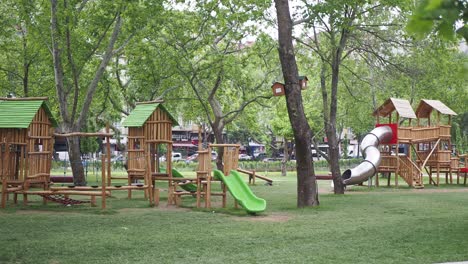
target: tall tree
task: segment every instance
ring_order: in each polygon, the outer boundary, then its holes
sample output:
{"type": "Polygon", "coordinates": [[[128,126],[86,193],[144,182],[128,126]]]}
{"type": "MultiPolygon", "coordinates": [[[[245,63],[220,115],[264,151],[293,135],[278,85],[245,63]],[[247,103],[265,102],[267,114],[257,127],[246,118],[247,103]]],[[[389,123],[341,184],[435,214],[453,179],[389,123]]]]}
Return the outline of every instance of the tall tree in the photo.
{"type": "MultiPolygon", "coordinates": [[[[166,23],[166,31],[161,36],[177,55],[177,59],[173,60],[180,76],[184,79],[193,92],[205,115],[205,119],[212,129],[217,143],[224,143],[223,131],[226,126],[232,122],[250,105],[270,97],[270,95],[259,92],[272,78],[272,72],[264,62],[263,57],[268,55],[272,48],[265,50],[258,50],[262,42],[262,37],[257,38],[256,43],[248,43],[244,40],[255,28],[248,23],[260,19],[267,1],[247,1],[237,2],[211,1],[200,1],[193,7],[194,11],[174,11],[171,17],[166,23]]],[[[217,160],[217,167],[222,169],[222,151],[217,160]]]]}
{"type": "Polygon", "coordinates": [[[311,144],[312,132],[307,121],[304,111],[298,76],[298,70],[293,46],[292,31],[293,25],[289,9],[289,4],[287,0],[275,0],[276,14],[277,12],[278,28],[279,53],[285,84],[285,93],[289,118],[293,131],[296,148],[297,172],[297,207],[315,206],[319,205],[317,186],[314,169],[311,150],[311,144]]]}
{"type": "MultiPolygon", "coordinates": [[[[56,0],[50,0],[50,9],[51,49],[53,61],[56,93],[58,98],[60,116],[62,120],[60,129],[64,132],[80,131],[85,126],[96,92],[100,86],[100,82],[112,57],[119,53],[129,42],[139,28],[145,26],[144,21],[138,20],[139,14],[143,17],[150,10],[157,12],[163,3],[155,4],[143,1],[136,3],[130,3],[126,1],[96,2],[69,0],[60,1],[56,0]],[[126,29],[127,33],[126,38],[119,38],[124,28],[124,20],[128,21],[126,29]]],[[[75,185],[85,185],[84,173],[81,158],[80,146],[78,137],[68,137],[69,154],[75,185]]]]}
{"type": "Polygon", "coordinates": [[[370,54],[382,61],[389,62],[386,56],[390,51],[389,46],[400,44],[397,39],[387,33],[392,28],[400,26],[396,21],[392,12],[396,10],[394,1],[385,2],[377,1],[364,1],[344,0],[313,3],[309,1],[303,1],[304,7],[302,14],[293,24],[297,25],[302,24],[305,28],[301,37],[297,37],[298,42],[314,51],[320,59],[320,85],[322,94],[323,114],[324,127],[329,147],[328,156],[334,184],[334,193],[339,194],[344,194],[344,186],[342,182],[339,163],[340,153],[340,140],[337,126],[339,86],[343,69],[350,70],[343,65],[345,60],[355,56],[367,56],[364,54],[370,54]]]}
{"type": "Polygon", "coordinates": [[[48,54],[43,47],[44,39],[42,32],[48,28],[42,23],[43,19],[40,15],[40,11],[39,4],[33,1],[15,1],[7,0],[0,3],[0,11],[3,15],[0,18],[0,34],[2,38],[0,42],[0,86],[1,95],[4,96],[10,92],[14,93],[17,97],[25,97],[37,95],[42,95],[50,91],[45,87],[50,87],[50,83],[51,79],[47,73],[49,66],[45,63],[48,59],[48,54]]]}

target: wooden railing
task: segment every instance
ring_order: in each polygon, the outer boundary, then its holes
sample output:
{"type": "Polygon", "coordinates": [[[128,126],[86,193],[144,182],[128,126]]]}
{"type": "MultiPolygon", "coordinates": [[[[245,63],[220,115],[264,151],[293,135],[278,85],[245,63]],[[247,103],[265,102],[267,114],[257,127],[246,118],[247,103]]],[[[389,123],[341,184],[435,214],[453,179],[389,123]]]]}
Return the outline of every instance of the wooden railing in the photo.
{"type": "Polygon", "coordinates": [[[448,138],[451,137],[450,130],[451,130],[451,126],[449,125],[440,125],[440,133],[439,131],[440,137],[444,137],[448,138]]]}
{"type": "Polygon", "coordinates": [[[382,154],[381,162],[378,169],[379,172],[389,172],[396,171],[397,167],[397,158],[396,156],[386,155],[382,154]]]}
{"type": "Polygon", "coordinates": [[[411,134],[412,132],[412,138],[414,142],[431,140],[432,139],[438,138],[440,134],[440,127],[416,127],[418,128],[413,128],[411,134]]]}
{"type": "Polygon", "coordinates": [[[399,170],[399,175],[411,186],[418,186],[422,185],[422,174],[418,167],[406,156],[399,156],[400,163],[399,170]]]}
{"type": "Polygon", "coordinates": [[[449,150],[442,150],[444,151],[440,151],[436,152],[437,156],[437,161],[439,162],[446,163],[450,163],[451,159],[451,151],[449,150]]]}
{"type": "Polygon", "coordinates": [[[400,142],[409,142],[412,138],[412,127],[399,127],[398,130],[398,138],[400,142]]]}

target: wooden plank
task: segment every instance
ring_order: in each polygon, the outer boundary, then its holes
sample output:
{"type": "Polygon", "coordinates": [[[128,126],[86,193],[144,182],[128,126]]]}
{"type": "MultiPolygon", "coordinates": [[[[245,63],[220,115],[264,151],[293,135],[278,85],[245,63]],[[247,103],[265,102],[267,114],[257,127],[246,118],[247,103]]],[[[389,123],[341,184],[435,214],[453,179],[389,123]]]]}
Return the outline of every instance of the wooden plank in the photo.
{"type": "Polygon", "coordinates": [[[73,132],[69,133],[54,133],[54,136],[57,137],[76,137],[74,136],[81,137],[113,137],[113,134],[111,133],[107,133],[97,132],[93,133],[77,132],[73,132]]]}
{"type": "Polygon", "coordinates": [[[40,100],[44,101],[48,100],[48,97],[28,97],[18,98],[14,98],[0,97],[0,100],[3,101],[31,101],[40,100]]]}
{"type": "Polygon", "coordinates": [[[153,101],[137,102],[136,101],[136,105],[143,104],[149,104],[160,103],[164,103],[164,100],[153,100],[153,101]]]}
{"type": "Polygon", "coordinates": [[[242,173],[254,176],[256,178],[258,178],[266,181],[270,183],[273,183],[273,180],[265,176],[260,175],[255,173],[251,171],[246,170],[239,168],[237,168],[237,172],[238,171],[242,173]]]}
{"type": "Polygon", "coordinates": [[[41,194],[50,195],[55,195],[59,194],[66,195],[75,195],[94,196],[100,196],[104,195],[103,197],[110,195],[110,193],[108,192],[104,194],[102,192],[96,191],[75,191],[61,190],[55,191],[49,190],[45,190],[43,191],[23,191],[17,192],[15,193],[22,194],[32,194],[37,195],[41,194]]]}

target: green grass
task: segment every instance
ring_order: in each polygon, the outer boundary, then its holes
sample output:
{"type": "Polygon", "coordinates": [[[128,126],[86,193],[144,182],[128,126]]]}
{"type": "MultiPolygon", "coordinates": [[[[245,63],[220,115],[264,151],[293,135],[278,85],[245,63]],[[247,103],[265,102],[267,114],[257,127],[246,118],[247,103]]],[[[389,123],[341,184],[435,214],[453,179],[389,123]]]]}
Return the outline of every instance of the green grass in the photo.
{"type": "MultiPolygon", "coordinates": [[[[104,211],[84,205],[67,207],[51,203],[45,206],[35,197],[28,207],[9,204],[8,208],[0,211],[0,263],[307,263],[430,263],[468,260],[466,245],[468,234],[468,189],[464,187],[443,185],[436,187],[426,186],[425,190],[413,190],[404,186],[402,179],[400,188],[389,187],[371,188],[354,186],[344,195],[332,195],[329,181],[319,181],[321,206],[314,208],[296,209],[296,183],[294,174],[289,172],[286,178],[270,173],[275,182],[274,186],[266,186],[260,181],[252,188],[255,194],[267,200],[267,211],[256,216],[247,215],[242,209],[233,209],[233,201],[229,196],[227,208],[194,209],[194,198],[188,196],[183,198],[183,208],[166,207],[166,192],[162,193],[162,201],[159,207],[149,208],[141,193],[136,192],[133,200],[125,200],[126,192],[113,192],[114,197],[109,200],[109,209],[104,211]]],[[[219,199],[214,199],[214,204],[219,204],[219,199]]]]}

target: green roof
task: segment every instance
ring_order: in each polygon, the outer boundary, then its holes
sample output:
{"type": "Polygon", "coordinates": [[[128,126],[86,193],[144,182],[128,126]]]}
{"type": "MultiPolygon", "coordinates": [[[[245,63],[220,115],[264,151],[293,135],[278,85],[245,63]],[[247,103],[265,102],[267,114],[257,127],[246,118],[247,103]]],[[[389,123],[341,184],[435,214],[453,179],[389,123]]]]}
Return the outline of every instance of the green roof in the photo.
{"type": "Polygon", "coordinates": [[[124,119],[123,126],[126,127],[142,127],[147,120],[153,113],[157,108],[160,108],[163,112],[167,113],[169,117],[173,123],[173,125],[178,125],[177,121],[173,118],[173,117],[165,108],[162,104],[158,103],[153,103],[149,104],[138,104],[135,108],[125,120],[124,119]]]}
{"type": "Polygon", "coordinates": [[[39,109],[43,107],[46,113],[47,113],[52,124],[52,126],[57,127],[57,122],[54,118],[50,110],[45,101],[41,100],[27,100],[23,101],[17,100],[19,101],[0,101],[0,128],[28,128],[39,109]]]}

